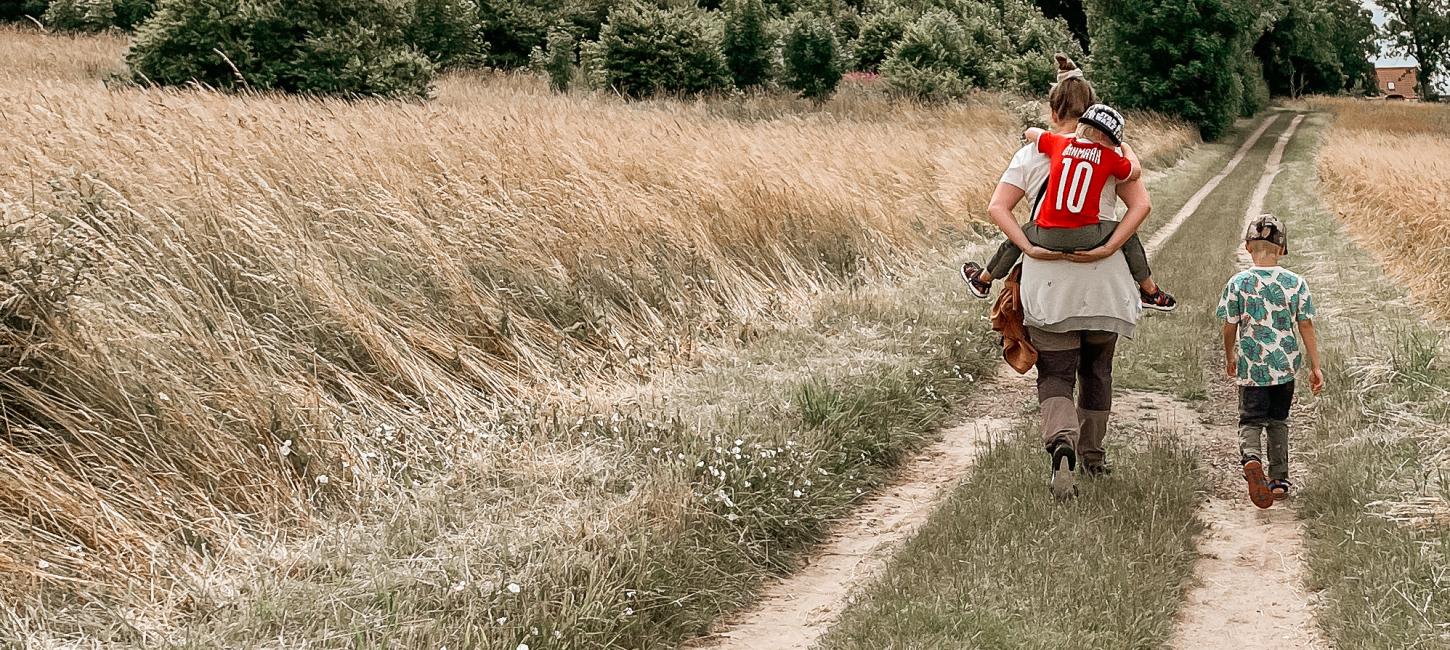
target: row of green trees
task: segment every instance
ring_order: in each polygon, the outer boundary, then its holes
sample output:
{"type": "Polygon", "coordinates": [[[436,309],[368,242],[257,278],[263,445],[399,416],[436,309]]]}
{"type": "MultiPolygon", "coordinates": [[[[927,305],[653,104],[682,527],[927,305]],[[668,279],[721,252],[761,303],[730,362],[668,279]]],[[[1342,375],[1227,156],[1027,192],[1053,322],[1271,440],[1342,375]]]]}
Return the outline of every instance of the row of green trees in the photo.
{"type": "Polygon", "coordinates": [[[158,0],[22,0],[5,3],[0,18],[39,14],[54,28],[139,27],[127,60],[137,78],[148,82],[350,95],[425,96],[436,71],[451,67],[484,66],[507,69],[531,66],[547,72],[557,90],[582,85],[635,97],[696,94],[779,86],[819,100],[830,95],[846,70],[879,73],[886,89],[897,95],[926,100],[951,100],[979,87],[1041,93],[1053,79],[1052,52],[1065,51],[1086,64],[1108,100],[1123,107],[1156,109],[1195,122],[1210,139],[1223,132],[1235,117],[1259,111],[1272,96],[1371,90],[1376,38],[1387,35],[1421,62],[1423,78],[1432,79],[1450,37],[1449,0],[1386,0],[1381,3],[1391,15],[1390,34],[1378,33],[1358,0],[974,0],[158,0]]]}
{"type": "Polygon", "coordinates": [[[1307,92],[1336,94],[1374,89],[1371,59],[1377,50],[1376,32],[1369,13],[1357,0],[1088,0],[1086,4],[1093,60],[1112,64],[1100,66],[1094,75],[1105,95],[1127,108],[1148,108],[1176,115],[1198,125],[1206,138],[1218,137],[1239,117],[1256,113],[1267,105],[1271,95],[1296,95],[1307,92]]]}
{"type": "Polygon", "coordinates": [[[580,84],[637,98],[658,94],[691,95],[770,86],[788,88],[814,100],[829,97],[846,71],[879,72],[893,93],[925,99],[951,99],[978,87],[1039,91],[1053,80],[1052,52],[1065,49],[1080,57],[1082,53],[1064,21],[1047,19],[1027,0],[854,0],[727,0],[700,4],[667,0],[161,0],[153,16],[138,29],[127,60],[138,80],[164,84],[199,82],[218,88],[276,89],[293,92],[395,96],[425,96],[433,73],[442,68],[480,65],[505,69],[532,66],[548,71],[556,89],[580,84]]]}

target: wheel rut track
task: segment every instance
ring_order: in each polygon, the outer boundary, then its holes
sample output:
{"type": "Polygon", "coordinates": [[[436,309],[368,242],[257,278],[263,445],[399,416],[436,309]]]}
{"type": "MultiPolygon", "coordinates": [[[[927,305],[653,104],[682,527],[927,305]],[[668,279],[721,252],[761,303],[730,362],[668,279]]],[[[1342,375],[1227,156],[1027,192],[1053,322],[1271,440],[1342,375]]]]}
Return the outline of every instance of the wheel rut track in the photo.
{"type": "MultiPolygon", "coordinates": [[[[941,438],[900,467],[897,480],[862,503],[854,513],[837,524],[803,569],[765,585],[755,606],[733,617],[715,633],[686,643],[685,648],[726,650],[803,649],[812,647],[848,606],[853,593],[880,573],[894,553],[938,509],[996,434],[1005,433],[1018,424],[1021,403],[1033,387],[1030,377],[1018,375],[1002,364],[990,392],[996,397],[979,399],[970,406],[979,415],[944,430],[941,438]]],[[[1155,255],[1188,219],[1192,217],[1225,178],[1234,173],[1280,116],[1274,113],[1263,118],[1228,161],[1144,244],[1150,257],[1155,255]]],[[[1149,402],[1163,399],[1157,394],[1129,393],[1116,400],[1126,413],[1141,413],[1149,402]]]]}

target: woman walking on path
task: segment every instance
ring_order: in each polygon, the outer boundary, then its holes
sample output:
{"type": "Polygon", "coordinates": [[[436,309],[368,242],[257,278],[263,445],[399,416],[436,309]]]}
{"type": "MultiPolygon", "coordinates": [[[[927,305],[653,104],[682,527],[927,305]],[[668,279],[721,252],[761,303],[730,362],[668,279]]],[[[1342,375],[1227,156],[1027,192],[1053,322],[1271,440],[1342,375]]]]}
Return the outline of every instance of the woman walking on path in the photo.
{"type": "MultiPolygon", "coordinates": [[[[1118,337],[1132,336],[1142,311],[1138,287],[1120,250],[1151,211],[1151,203],[1142,181],[1117,183],[1116,194],[1127,207],[1127,213],[1109,241],[1092,250],[1071,254],[1053,252],[1031,244],[1011,212],[1030,192],[1033,197],[1033,219],[1037,219],[1041,196],[1049,174],[1049,159],[1031,145],[1023,147],[1014,157],[992,197],[988,210],[994,222],[1024,253],[1020,289],[1024,321],[1032,345],[1038,350],[1037,383],[1043,445],[1052,458],[1050,488],[1059,499],[1075,495],[1074,475],[1080,460],[1086,476],[1099,476],[1110,472],[1103,445],[1112,407],[1112,364],[1118,337]]],[[[1059,80],[1048,95],[1053,130],[1065,134],[1075,133],[1079,118],[1097,101],[1094,91],[1075,64],[1059,54],[1059,80]]]]}

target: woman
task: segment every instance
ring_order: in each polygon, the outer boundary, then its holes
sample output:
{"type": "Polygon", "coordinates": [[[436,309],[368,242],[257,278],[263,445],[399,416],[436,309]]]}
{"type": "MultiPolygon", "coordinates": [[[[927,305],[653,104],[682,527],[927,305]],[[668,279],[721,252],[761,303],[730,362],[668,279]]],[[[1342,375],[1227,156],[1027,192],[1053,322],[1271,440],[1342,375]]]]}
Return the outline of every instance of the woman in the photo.
{"type": "MultiPolygon", "coordinates": [[[[1011,211],[1031,192],[1035,204],[1048,176],[1049,160],[1030,145],[1018,151],[991,198],[989,214],[1006,236],[1023,251],[1021,289],[1024,320],[1031,342],[1039,353],[1036,370],[1043,445],[1053,460],[1050,486],[1054,495],[1065,499],[1075,494],[1074,475],[1080,458],[1087,476],[1100,476],[1109,473],[1103,445],[1112,406],[1112,361],[1119,336],[1132,336],[1141,312],[1138,289],[1120,249],[1151,211],[1151,203],[1142,181],[1117,184],[1116,192],[1128,210],[1109,242],[1097,248],[1076,254],[1057,253],[1030,244],[1011,211]]],[[[1072,135],[1083,112],[1097,101],[1093,89],[1072,61],[1058,54],[1059,80],[1048,95],[1053,130],[1072,135]]]]}

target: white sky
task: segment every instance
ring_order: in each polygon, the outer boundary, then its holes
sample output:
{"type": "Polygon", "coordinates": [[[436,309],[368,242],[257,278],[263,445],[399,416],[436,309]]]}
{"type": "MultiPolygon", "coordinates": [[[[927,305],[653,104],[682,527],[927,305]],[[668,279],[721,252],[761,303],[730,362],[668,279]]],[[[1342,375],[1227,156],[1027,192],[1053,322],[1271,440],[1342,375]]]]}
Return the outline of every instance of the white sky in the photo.
{"type": "MultiPolygon", "coordinates": [[[[1379,59],[1376,60],[1377,65],[1388,66],[1413,65],[1415,61],[1411,58],[1390,56],[1382,53],[1379,59]]],[[[1362,0],[1364,6],[1370,9],[1374,15],[1373,19],[1376,25],[1382,26],[1386,20],[1384,13],[1375,3],[1369,0],[1362,0]]]]}

